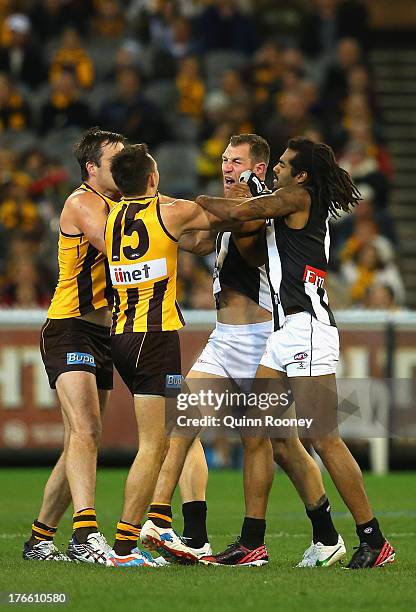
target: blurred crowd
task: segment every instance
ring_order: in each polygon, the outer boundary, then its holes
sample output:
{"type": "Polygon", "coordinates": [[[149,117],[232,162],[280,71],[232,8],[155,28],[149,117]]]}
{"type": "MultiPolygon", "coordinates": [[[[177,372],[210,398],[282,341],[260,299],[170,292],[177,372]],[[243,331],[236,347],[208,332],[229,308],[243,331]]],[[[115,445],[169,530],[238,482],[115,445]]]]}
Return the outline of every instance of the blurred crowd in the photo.
{"type": "MultiPolygon", "coordinates": [[[[336,219],[331,225],[332,248],[329,290],[333,308],[354,307],[396,309],[405,305],[405,292],[395,258],[397,239],[389,209],[389,188],[393,172],[389,152],[382,139],[379,113],[368,58],[369,48],[368,17],[364,2],[356,0],[141,0],[0,0],[0,302],[2,306],[33,307],[47,305],[56,280],[56,246],[60,210],[67,193],[80,182],[71,147],[82,130],[93,125],[124,133],[131,142],[147,142],[159,163],[162,191],[175,196],[192,197],[202,192],[221,194],[221,155],[232,133],[257,132],[269,140],[274,163],[290,136],[301,135],[331,144],[340,163],[352,175],[364,198],[353,214],[336,219]]],[[[180,263],[179,301],[187,308],[213,309],[210,276],[211,258],[201,259],[181,252],[180,263]]]]}

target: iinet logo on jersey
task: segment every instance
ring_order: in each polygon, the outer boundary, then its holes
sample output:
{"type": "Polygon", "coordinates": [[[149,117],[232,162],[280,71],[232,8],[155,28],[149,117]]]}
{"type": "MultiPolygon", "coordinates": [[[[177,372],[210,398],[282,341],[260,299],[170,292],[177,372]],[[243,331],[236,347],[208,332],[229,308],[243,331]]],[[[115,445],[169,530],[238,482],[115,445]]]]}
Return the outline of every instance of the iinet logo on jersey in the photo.
{"type": "Polygon", "coordinates": [[[327,274],[324,270],[317,269],[311,266],[305,266],[304,274],[303,279],[304,282],[310,283],[318,287],[323,287],[324,283],[327,274]]]}
{"type": "Polygon", "coordinates": [[[133,285],[145,282],[165,276],[167,276],[167,265],[165,257],[160,259],[151,260],[141,263],[126,265],[110,265],[110,273],[113,286],[114,285],[133,285]]]}

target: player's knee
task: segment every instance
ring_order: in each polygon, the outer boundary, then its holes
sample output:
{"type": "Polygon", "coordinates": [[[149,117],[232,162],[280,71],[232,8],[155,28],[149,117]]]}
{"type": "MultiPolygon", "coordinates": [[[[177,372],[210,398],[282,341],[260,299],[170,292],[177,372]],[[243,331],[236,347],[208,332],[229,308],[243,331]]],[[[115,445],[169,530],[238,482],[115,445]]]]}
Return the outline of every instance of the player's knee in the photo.
{"type": "Polygon", "coordinates": [[[242,437],[242,442],[243,448],[245,453],[255,452],[264,446],[269,445],[270,441],[264,438],[248,437],[242,437]]]}
{"type": "Polygon", "coordinates": [[[99,443],[100,445],[102,431],[101,422],[88,422],[84,424],[71,427],[70,439],[73,440],[75,438],[83,442],[92,444],[98,447],[99,443]]]}
{"type": "Polygon", "coordinates": [[[76,439],[87,444],[92,444],[98,447],[100,443],[101,439],[101,426],[96,426],[90,425],[78,429],[76,428],[71,431],[70,439],[72,440],[76,439]]]}
{"type": "Polygon", "coordinates": [[[155,458],[161,457],[162,462],[168,451],[169,447],[169,440],[164,432],[159,435],[153,435],[146,438],[145,437],[141,438],[139,446],[141,450],[145,451],[147,456],[152,456],[155,458]]]}
{"type": "Polygon", "coordinates": [[[312,445],[316,453],[323,459],[330,454],[337,451],[339,444],[342,443],[341,438],[337,436],[335,437],[329,436],[325,437],[316,439],[312,439],[312,445]]]}
{"type": "Polygon", "coordinates": [[[289,453],[287,445],[284,440],[272,440],[273,458],[276,464],[277,464],[283,468],[287,465],[289,453]]]}

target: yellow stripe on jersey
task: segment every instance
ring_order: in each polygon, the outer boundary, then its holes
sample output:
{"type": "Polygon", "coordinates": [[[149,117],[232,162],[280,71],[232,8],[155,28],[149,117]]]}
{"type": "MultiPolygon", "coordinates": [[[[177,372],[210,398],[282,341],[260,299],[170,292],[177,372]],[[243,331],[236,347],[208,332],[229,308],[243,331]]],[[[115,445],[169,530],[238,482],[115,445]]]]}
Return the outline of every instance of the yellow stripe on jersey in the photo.
{"type": "MultiPolygon", "coordinates": [[[[51,319],[60,319],[80,316],[105,306],[112,307],[113,297],[107,261],[103,254],[90,244],[84,234],[72,235],[66,234],[60,230],[58,245],[58,256],[59,274],[58,281],[47,315],[51,319]]],[[[77,190],[96,193],[106,204],[109,211],[118,203],[96,191],[85,182],[77,190]]]]}
{"type": "Polygon", "coordinates": [[[185,324],[176,301],[177,258],[178,242],[168,232],[164,226],[160,213],[159,196],[155,196],[132,199],[123,199],[110,213],[107,221],[105,239],[114,295],[112,334],[153,331],[170,331],[179,329],[185,324]]]}

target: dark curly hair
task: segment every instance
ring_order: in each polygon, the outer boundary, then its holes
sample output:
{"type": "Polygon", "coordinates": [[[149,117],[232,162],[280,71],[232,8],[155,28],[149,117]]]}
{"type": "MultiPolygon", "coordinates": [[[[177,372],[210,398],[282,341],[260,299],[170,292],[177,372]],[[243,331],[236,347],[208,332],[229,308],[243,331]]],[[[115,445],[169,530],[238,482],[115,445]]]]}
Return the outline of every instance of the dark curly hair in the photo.
{"type": "Polygon", "coordinates": [[[315,143],[310,140],[302,138],[294,138],[288,141],[288,149],[296,152],[295,157],[290,161],[292,177],[304,171],[309,175],[305,185],[314,186],[317,190],[320,206],[325,206],[333,216],[339,216],[339,211],[349,212],[361,200],[361,194],[348,173],[337,164],[332,148],[324,143],[315,143]]]}

